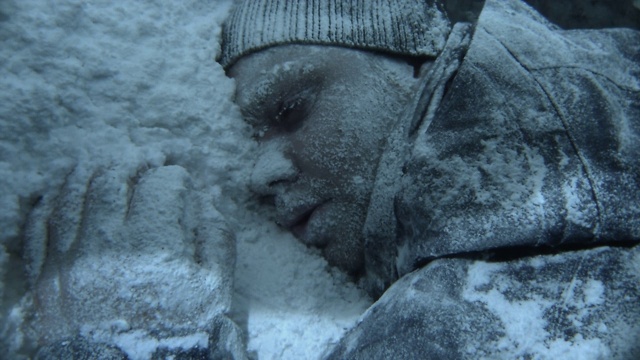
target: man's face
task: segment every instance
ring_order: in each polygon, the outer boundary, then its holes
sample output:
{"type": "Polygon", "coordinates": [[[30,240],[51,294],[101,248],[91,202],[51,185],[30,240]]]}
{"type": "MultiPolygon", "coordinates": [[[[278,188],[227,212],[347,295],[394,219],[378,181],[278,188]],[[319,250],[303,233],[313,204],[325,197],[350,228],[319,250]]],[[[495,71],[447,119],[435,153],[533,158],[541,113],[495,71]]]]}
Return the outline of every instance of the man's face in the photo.
{"type": "Polygon", "coordinates": [[[276,222],[290,230],[303,243],[320,248],[329,263],[355,275],[362,269],[364,262],[362,233],[379,159],[385,145],[385,141],[409,97],[409,88],[413,81],[411,67],[405,63],[376,54],[343,48],[305,45],[287,45],[270,48],[244,57],[228,71],[237,83],[236,100],[246,119],[253,127],[260,146],[260,155],[255,164],[251,179],[252,190],[274,202],[276,222]]]}

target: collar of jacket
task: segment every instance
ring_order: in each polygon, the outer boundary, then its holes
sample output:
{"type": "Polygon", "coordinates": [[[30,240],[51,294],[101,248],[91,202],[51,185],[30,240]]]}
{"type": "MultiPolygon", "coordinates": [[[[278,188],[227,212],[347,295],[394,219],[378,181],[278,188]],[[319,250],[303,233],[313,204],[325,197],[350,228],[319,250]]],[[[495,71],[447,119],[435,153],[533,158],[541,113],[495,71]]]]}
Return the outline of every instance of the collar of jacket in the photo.
{"type": "Polygon", "coordinates": [[[454,77],[463,60],[472,38],[473,26],[468,23],[458,23],[453,28],[441,53],[436,59],[431,67],[426,68],[420,75],[419,90],[395,124],[377,168],[374,190],[371,197],[367,217],[364,228],[365,248],[365,287],[371,295],[377,297],[398,278],[398,272],[396,268],[397,248],[395,239],[397,228],[394,206],[394,200],[402,174],[402,168],[414,142],[425,133],[445,93],[446,84],[454,77]]]}

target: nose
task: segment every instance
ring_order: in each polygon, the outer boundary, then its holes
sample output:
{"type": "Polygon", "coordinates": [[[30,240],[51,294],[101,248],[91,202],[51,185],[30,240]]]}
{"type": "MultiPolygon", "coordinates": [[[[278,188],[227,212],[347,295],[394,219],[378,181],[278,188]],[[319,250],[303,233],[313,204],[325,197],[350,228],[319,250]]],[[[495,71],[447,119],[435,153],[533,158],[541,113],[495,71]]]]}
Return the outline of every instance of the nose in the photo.
{"type": "Polygon", "coordinates": [[[275,195],[277,190],[282,183],[291,182],[295,181],[298,171],[293,164],[291,160],[286,157],[282,146],[276,143],[265,143],[260,145],[260,153],[254,165],[250,179],[250,189],[256,193],[264,196],[275,195]]]}

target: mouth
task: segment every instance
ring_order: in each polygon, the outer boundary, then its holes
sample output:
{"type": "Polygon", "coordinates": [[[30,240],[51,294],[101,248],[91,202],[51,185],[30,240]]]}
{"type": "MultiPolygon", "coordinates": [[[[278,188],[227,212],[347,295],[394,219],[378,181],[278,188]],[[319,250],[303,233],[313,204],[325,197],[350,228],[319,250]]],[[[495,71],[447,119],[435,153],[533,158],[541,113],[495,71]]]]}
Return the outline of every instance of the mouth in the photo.
{"type": "Polygon", "coordinates": [[[294,235],[298,238],[302,238],[306,232],[307,226],[312,216],[315,211],[320,205],[317,205],[302,213],[289,228],[294,235]]]}
{"type": "Polygon", "coordinates": [[[318,211],[326,202],[321,202],[323,203],[312,204],[300,207],[297,211],[294,211],[295,216],[293,216],[291,220],[282,224],[283,226],[291,231],[295,237],[301,240],[306,243],[312,235],[308,231],[310,223],[315,219],[318,211]]]}

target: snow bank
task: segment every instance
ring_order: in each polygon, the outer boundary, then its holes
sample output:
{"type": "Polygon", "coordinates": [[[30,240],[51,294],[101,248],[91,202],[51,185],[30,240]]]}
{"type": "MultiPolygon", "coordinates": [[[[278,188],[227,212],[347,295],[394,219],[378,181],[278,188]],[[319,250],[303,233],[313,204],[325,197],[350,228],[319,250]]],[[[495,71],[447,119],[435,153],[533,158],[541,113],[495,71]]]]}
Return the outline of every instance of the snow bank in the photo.
{"type": "Polygon", "coordinates": [[[0,9],[0,37],[2,41],[0,71],[0,221],[1,329],[6,338],[2,346],[18,349],[24,338],[18,330],[26,312],[19,304],[26,290],[22,252],[22,233],[27,213],[41,196],[57,192],[73,169],[89,174],[102,167],[115,166],[132,175],[140,168],[176,164],[188,170],[197,189],[211,198],[237,235],[236,291],[232,315],[248,333],[248,348],[260,358],[317,358],[329,343],[336,341],[371,301],[340,275],[329,271],[324,260],[270,223],[258,210],[247,210],[250,200],[245,186],[253,156],[254,146],[247,136],[249,132],[232,100],[233,83],[214,60],[219,48],[220,26],[231,4],[230,0],[209,2],[193,1],[174,2],[148,1],[124,2],[67,0],[54,2],[5,0],[0,9]]]}
{"type": "Polygon", "coordinates": [[[363,292],[345,279],[345,275],[329,267],[318,251],[305,247],[290,234],[267,222],[260,224],[253,219],[238,235],[238,261],[236,267],[236,295],[232,307],[236,307],[233,316],[238,323],[247,325],[249,336],[248,349],[258,353],[260,359],[309,359],[318,358],[342,337],[346,330],[352,327],[371,302],[363,292]]]}

